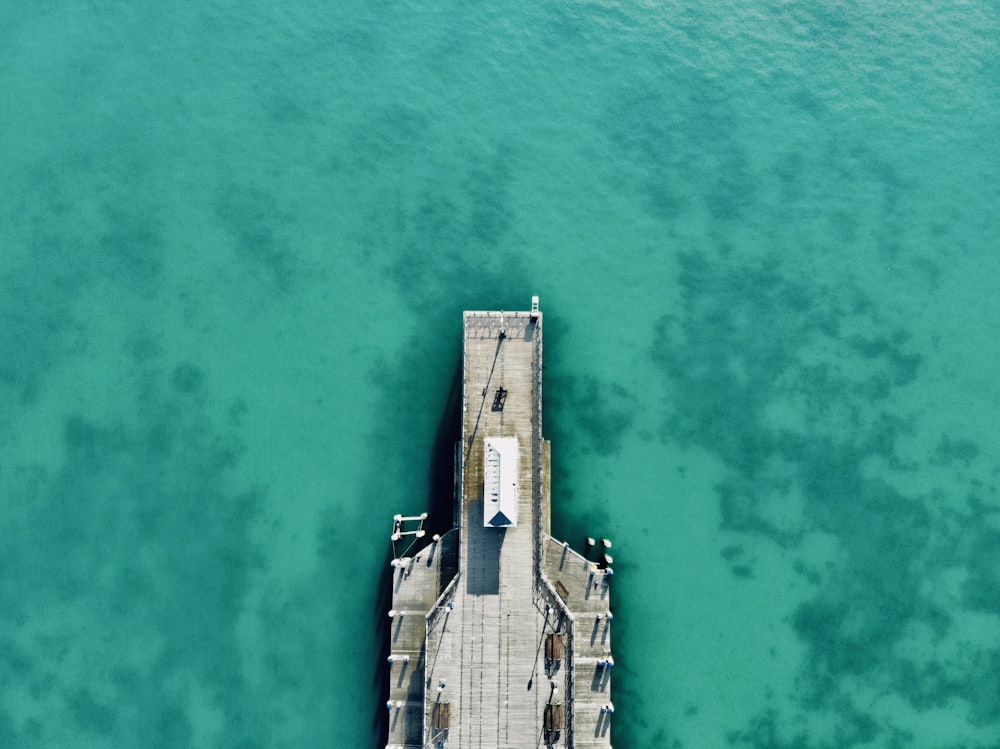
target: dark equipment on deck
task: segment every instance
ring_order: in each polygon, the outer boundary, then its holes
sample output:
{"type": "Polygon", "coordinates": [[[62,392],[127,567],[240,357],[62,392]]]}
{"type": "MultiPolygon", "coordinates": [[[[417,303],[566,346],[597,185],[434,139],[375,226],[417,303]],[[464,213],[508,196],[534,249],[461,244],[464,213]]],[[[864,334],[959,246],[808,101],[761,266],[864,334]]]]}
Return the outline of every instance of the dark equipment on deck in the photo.
{"type": "Polygon", "coordinates": [[[435,705],[433,709],[433,725],[436,730],[442,730],[450,728],[450,703],[444,702],[435,705]]]}
{"type": "Polygon", "coordinates": [[[561,661],[564,657],[564,642],[562,634],[556,633],[551,633],[546,636],[545,647],[545,654],[546,660],[553,661],[561,661]]]}
{"type": "Polygon", "coordinates": [[[505,402],[508,392],[506,389],[501,386],[497,389],[492,407],[492,411],[497,412],[503,411],[505,402]]]}
{"type": "Polygon", "coordinates": [[[557,732],[562,730],[564,726],[564,712],[562,704],[557,703],[546,705],[544,715],[544,727],[547,732],[557,732]]]}

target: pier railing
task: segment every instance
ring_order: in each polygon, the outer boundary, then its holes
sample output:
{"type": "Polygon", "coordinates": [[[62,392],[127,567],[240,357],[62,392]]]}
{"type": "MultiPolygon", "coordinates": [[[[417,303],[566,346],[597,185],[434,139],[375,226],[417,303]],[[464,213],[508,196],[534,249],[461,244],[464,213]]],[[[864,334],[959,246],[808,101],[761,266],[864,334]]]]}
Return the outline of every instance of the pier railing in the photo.
{"type": "Polygon", "coordinates": [[[575,640],[576,620],[543,571],[543,547],[547,537],[543,530],[544,476],[542,417],[542,396],[543,350],[542,329],[540,325],[536,328],[534,359],[535,371],[532,385],[535,404],[532,414],[534,435],[533,454],[535,478],[534,503],[535,536],[534,555],[535,578],[540,582],[539,589],[542,599],[560,613],[566,623],[566,693],[567,708],[564,714],[566,718],[566,748],[571,749],[575,746],[574,728],[575,686],[575,640]]]}
{"type": "Polygon", "coordinates": [[[575,637],[576,621],[565,602],[554,588],[550,580],[543,574],[539,574],[536,579],[540,581],[539,591],[541,599],[547,606],[559,611],[563,620],[567,623],[566,632],[566,647],[565,652],[566,674],[567,710],[563,712],[566,717],[566,748],[571,749],[574,745],[574,717],[575,687],[575,637]]]}
{"type": "Polygon", "coordinates": [[[534,405],[532,411],[533,431],[533,471],[535,475],[533,496],[534,532],[534,557],[533,562],[536,579],[542,577],[542,551],[544,486],[542,444],[542,374],[543,362],[542,339],[542,327],[537,325],[534,339],[534,375],[532,384],[534,405]]]}
{"type": "Polygon", "coordinates": [[[430,673],[433,669],[434,663],[428,663],[427,659],[431,656],[429,645],[431,631],[444,610],[447,616],[446,602],[452,597],[463,571],[459,570],[438,597],[430,611],[425,615],[423,653],[424,663],[423,679],[425,684],[422,711],[422,721],[421,734],[425,747],[430,741],[428,731],[427,720],[428,716],[427,703],[427,687],[429,683],[430,673]]]}

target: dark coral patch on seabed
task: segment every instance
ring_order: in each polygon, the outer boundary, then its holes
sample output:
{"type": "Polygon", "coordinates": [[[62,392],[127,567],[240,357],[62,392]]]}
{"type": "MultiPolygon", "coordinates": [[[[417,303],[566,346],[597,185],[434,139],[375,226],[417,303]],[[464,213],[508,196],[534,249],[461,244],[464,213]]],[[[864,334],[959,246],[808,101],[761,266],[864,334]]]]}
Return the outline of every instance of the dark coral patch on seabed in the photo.
{"type": "MultiPolygon", "coordinates": [[[[8,666],[17,665],[21,682],[38,682],[47,673],[56,674],[53,686],[62,687],[73,732],[112,737],[117,745],[139,741],[148,746],[178,746],[190,740],[186,694],[177,686],[191,679],[204,687],[219,710],[240,727],[233,736],[257,737],[253,722],[245,722],[240,700],[244,667],[235,643],[249,577],[262,560],[248,535],[261,506],[261,492],[233,485],[231,468],[240,451],[237,435],[218,425],[199,406],[189,407],[168,394],[154,395],[139,403],[140,421],[110,414],[100,421],[77,414],[66,419],[63,432],[65,464],[57,475],[43,477],[28,494],[29,484],[8,485],[6,505],[25,505],[25,513],[6,513],[0,564],[7,572],[0,587],[0,603],[19,645],[7,644],[8,666]],[[90,643],[80,641],[81,631],[94,633],[90,643]],[[64,611],[65,621],[50,618],[53,611],[64,611]],[[90,672],[84,688],[77,672],[90,672]]],[[[185,365],[168,378],[182,397],[203,381],[193,365],[185,365]]],[[[42,730],[51,740],[61,729],[57,720],[42,730]]],[[[162,379],[158,391],[170,391],[162,379]]]]}
{"type": "MultiPolygon", "coordinates": [[[[813,598],[802,603],[790,623],[809,648],[800,670],[801,709],[832,711],[839,716],[833,744],[818,738],[788,738],[787,715],[769,714],[745,731],[729,734],[733,746],[856,746],[897,730],[882,720],[858,712],[861,696],[849,683],[879,692],[888,683],[917,710],[955,696],[966,700],[972,709],[969,721],[979,726],[1000,720],[1000,695],[986,665],[996,659],[995,651],[980,649],[968,671],[937,667],[933,651],[915,661],[896,655],[917,626],[927,626],[939,640],[953,638],[950,613],[926,593],[928,580],[948,566],[966,566],[972,574],[964,588],[967,606],[995,610],[997,539],[964,521],[975,541],[954,548],[934,525],[943,510],[930,495],[907,496],[866,468],[870,456],[881,456],[890,472],[920,470],[897,459],[896,444],[911,431],[912,416],[894,414],[886,399],[919,378],[922,357],[910,349],[905,332],[864,337],[840,334],[858,307],[847,302],[851,295],[788,278],[776,260],[734,266],[692,253],[681,255],[682,302],[678,313],[659,321],[652,353],[667,377],[672,407],[664,438],[701,446],[719,455],[727,475],[717,488],[723,527],[795,549],[805,534],[820,532],[837,537],[844,559],[822,577],[809,578],[818,588],[813,598]],[[760,513],[764,498],[785,491],[790,480],[803,499],[803,521],[793,527],[775,525],[772,516],[760,513]],[[801,427],[775,426],[768,408],[780,399],[790,399],[804,410],[801,427]],[[778,483],[767,467],[776,457],[794,470],[778,483]],[[802,351],[825,351],[820,365],[803,362],[802,351]]],[[[975,461],[979,449],[967,440],[945,440],[937,447],[936,460],[975,461]]],[[[735,546],[722,553],[735,558],[735,546]]]]}

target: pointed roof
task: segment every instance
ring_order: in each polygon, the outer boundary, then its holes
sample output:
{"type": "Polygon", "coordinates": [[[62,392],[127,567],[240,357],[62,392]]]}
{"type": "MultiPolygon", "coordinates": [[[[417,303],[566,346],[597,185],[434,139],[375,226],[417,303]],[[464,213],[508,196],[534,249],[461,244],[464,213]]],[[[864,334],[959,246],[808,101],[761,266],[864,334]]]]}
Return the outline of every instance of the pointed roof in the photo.
{"type": "Polygon", "coordinates": [[[497,526],[509,526],[513,525],[512,521],[505,516],[503,512],[497,512],[489,522],[490,525],[497,526]]]}

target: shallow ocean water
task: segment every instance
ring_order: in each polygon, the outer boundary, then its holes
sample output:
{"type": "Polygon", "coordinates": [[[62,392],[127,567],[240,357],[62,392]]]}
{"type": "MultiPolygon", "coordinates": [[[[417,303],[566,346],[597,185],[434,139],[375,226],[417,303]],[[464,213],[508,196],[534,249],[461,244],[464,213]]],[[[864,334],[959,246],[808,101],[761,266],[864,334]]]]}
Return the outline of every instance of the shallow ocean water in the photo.
{"type": "Polygon", "coordinates": [[[579,547],[587,534],[615,541],[615,747],[988,748],[1000,742],[1000,456],[997,451],[1000,191],[1000,16],[984,1],[948,7],[848,3],[513,3],[484,9],[461,4],[219,3],[39,3],[0,10],[0,153],[5,193],[0,216],[0,746],[379,746],[388,537],[393,513],[440,509],[449,487],[463,308],[523,308],[539,293],[546,316],[545,433],[553,442],[554,531],[579,547]]]}

